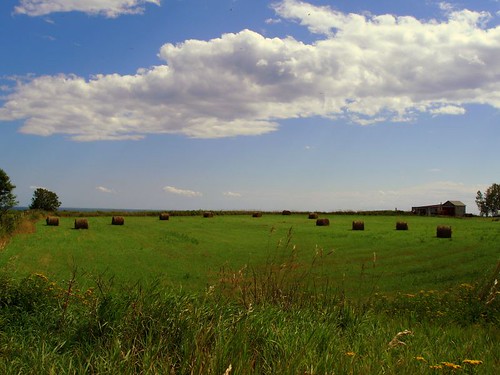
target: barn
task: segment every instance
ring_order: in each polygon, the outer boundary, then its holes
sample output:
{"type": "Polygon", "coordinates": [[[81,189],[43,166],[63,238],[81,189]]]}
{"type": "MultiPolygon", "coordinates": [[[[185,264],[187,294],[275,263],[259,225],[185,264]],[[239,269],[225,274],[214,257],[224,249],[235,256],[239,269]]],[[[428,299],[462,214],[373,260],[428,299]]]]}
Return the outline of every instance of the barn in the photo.
{"type": "Polygon", "coordinates": [[[423,216],[433,216],[437,215],[461,217],[465,216],[466,210],[466,205],[460,201],[445,201],[447,202],[435,205],[421,206],[412,207],[412,213],[423,216]]]}

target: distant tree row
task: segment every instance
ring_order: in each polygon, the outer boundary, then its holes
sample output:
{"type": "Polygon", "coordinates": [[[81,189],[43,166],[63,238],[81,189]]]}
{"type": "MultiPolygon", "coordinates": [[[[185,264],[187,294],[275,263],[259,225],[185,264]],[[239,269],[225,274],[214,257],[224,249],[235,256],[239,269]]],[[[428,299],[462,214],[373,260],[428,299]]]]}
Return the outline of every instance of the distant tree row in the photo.
{"type": "MultiPolygon", "coordinates": [[[[3,169],[0,169],[0,219],[11,209],[18,204],[16,197],[12,191],[17,187],[11,182],[9,177],[3,169]]],[[[37,188],[34,193],[30,207],[30,209],[38,209],[48,211],[57,211],[61,204],[56,193],[43,188],[37,188]]]]}

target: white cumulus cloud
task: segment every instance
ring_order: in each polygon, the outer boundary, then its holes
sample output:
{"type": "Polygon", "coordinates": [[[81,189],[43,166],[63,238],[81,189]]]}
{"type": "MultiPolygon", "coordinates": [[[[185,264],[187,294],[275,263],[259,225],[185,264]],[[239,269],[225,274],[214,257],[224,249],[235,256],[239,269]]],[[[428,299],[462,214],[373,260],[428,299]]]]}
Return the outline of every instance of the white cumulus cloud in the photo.
{"type": "Polygon", "coordinates": [[[72,75],[43,76],[20,80],[4,98],[0,111],[0,121],[22,120],[21,133],[41,135],[64,134],[77,141],[140,139],[149,134],[178,134],[198,138],[213,138],[263,134],[276,130],[280,120],[318,116],[330,119],[344,119],[362,125],[385,122],[411,122],[421,114],[464,114],[466,104],[480,104],[500,108],[500,26],[487,28],[489,13],[464,10],[450,11],[445,21],[421,20],[410,16],[346,14],[325,6],[320,7],[296,0],[285,0],[274,5],[277,16],[284,20],[297,22],[319,36],[319,40],[309,44],[293,38],[269,38],[250,30],[226,34],[211,40],[188,40],[178,44],[167,43],[160,48],[159,55],[163,63],[131,75],[99,74],[89,78],[72,75]]]}
{"type": "Polygon", "coordinates": [[[166,186],[162,189],[166,192],[187,197],[198,197],[202,196],[202,193],[190,190],[185,189],[181,189],[171,186],[166,186]]]}
{"type": "Polygon", "coordinates": [[[115,18],[121,15],[128,14],[140,14],[144,12],[144,7],[146,3],[152,3],[160,6],[160,0],[20,0],[19,5],[14,8],[14,13],[21,14],[25,14],[29,16],[42,16],[57,12],[66,12],[77,11],[92,15],[101,15],[110,18],[115,18]]]}

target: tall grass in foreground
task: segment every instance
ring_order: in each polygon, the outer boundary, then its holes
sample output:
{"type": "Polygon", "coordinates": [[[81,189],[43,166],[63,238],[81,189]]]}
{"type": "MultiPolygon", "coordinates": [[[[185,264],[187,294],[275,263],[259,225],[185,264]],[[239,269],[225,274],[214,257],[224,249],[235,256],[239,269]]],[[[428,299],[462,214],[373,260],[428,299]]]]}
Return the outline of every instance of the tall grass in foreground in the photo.
{"type": "Polygon", "coordinates": [[[324,255],[319,249],[311,267],[302,267],[296,262],[295,251],[288,238],[283,245],[286,255],[269,259],[265,267],[257,269],[247,267],[237,270],[221,269],[219,282],[196,294],[158,287],[158,283],[120,287],[114,286],[112,281],[97,276],[93,288],[80,290],[77,269],[65,283],[56,283],[42,274],[33,274],[19,281],[8,276],[5,270],[0,274],[0,373],[5,374],[353,374],[427,374],[431,372],[489,374],[498,373],[500,366],[498,346],[500,315],[500,301],[497,281],[500,271],[500,265],[477,284],[463,284],[444,292],[422,291],[416,294],[399,294],[391,297],[374,294],[358,300],[346,300],[341,286],[333,285],[309,270],[320,266],[324,255]]]}

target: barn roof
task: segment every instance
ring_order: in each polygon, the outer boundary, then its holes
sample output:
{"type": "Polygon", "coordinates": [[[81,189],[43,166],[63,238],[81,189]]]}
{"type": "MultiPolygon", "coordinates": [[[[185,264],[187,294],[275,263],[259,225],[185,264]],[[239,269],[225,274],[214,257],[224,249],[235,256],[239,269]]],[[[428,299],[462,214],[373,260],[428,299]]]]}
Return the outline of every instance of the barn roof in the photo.
{"type": "Polygon", "coordinates": [[[457,206],[461,206],[465,207],[466,206],[463,202],[459,201],[448,201],[443,204],[443,205],[452,204],[450,205],[457,206]]]}

